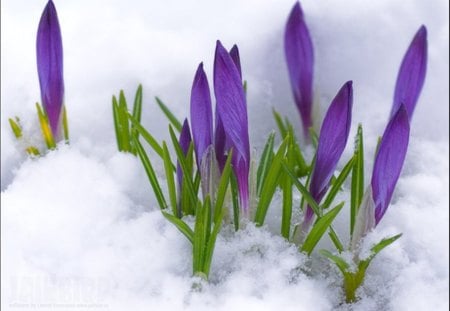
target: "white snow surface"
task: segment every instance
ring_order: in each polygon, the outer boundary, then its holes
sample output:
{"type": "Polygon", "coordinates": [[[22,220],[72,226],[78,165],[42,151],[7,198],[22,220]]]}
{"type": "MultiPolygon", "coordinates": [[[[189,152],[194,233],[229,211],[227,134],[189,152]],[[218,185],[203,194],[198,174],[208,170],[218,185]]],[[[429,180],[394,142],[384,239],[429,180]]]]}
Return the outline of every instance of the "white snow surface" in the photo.
{"type": "MultiPolygon", "coordinates": [[[[427,78],[414,115],[408,155],[390,207],[379,226],[367,239],[367,243],[401,232],[403,236],[373,260],[359,293],[361,300],[351,306],[342,303],[341,274],[316,252],[310,260],[279,236],[279,197],[270,208],[267,227],[257,228],[251,225],[236,233],[226,226],[219,236],[213,259],[209,285],[191,277],[191,247],[183,235],[161,216],[139,159],[116,151],[110,98],[122,88],[130,99],[139,83],[144,87],[143,124],[160,139],[167,138],[167,123],[152,98],[159,95],[179,117],[187,116],[191,83],[198,63],[203,61],[211,83],[215,42],[218,38],[229,48],[236,42],[240,49],[244,77],[248,82],[248,101],[251,141],[257,155],[266,136],[275,126],[271,113],[272,106],[291,119],[300,131],[299,119],[291,95],[283,53],[283,27],[294,2],[285,0],[175,1],[102,0],[92,1],[54,1],[58,11],[63,36],[64,54],[65,98],[69,119],[71,143],[36,159],[27,158],[13,137],[7,121],[8,117],[19,116],[30,140],[37,140],[38,127],[34,104],[40,98],[35,56],[35,39],[38,22],[46,1],[4,0],[1,4],[1,283],[1,307],[5,310],[41,309],[46,310],[322,310],[447,310],[449,306],[449,89],[449,3],[444,0],[319,1],[305,0],[302,5],[315,47],[315,86],[320,116],[342,84],[348,80],[354,80],[354,96],[352,138],[359,121],[364,125],[366,149],[366,183],[369,179],[377,136],[382,134],[390,110],[398,68],[408,45],[421,23],[428,27],[429,56],[427,78]]],[[[336,230],[348,241],[348,205],[335,224],[336,230]]],[[[317,247],[333,249],[326,236],[317,247]]],[[[351,155],[353,144],[349,142],[342,163],[351,155]]],[[[348,186],[341,198],[348,199],[348,186]]],[[[156,168],[162,176],[162,165],[156,168]]]]}

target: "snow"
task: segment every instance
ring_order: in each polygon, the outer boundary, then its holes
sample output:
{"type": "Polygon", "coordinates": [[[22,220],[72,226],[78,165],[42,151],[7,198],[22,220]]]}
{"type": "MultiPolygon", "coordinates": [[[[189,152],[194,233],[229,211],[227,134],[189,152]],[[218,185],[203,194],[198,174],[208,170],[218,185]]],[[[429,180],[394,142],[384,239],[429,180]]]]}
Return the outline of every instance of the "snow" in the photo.
{"type": "MultiPolygon", "coordinates": [[[[293,2],[285,0],[213,1],[56,1],[63,35],[66,97],[72,143],[37,159],[27,159],[13,138],[7,121],[8,117],[19,116],[28,135],[38,130],[34,104],[40,97],[35,60],[35,38],[38,21],[46,1],[4,0],[2,4],[1,113],[1,254],[2,308],[6,310],[28,309],[169,310],[447,310],[449,306],[449,143],[448,2],[443,0],[421,1],[301,1],[316,49],[315,85],[320,103],[319,118],[341,85],[351,78],[354,82],[353,136],[360,121],[364,124],[367,182],[377,137],[383,131],[390,108],[397,71],[408,44],[421,24],[428,27],[429,56],[427,78],[414,116],[407,160],[388,212],[366,243],[401,232],[403,236],[373,260],[359,293],[362,299],[352,306],[342,304],[341,279],[338,270],[314,252],[314,264],[278,235],[277,204],[272,204],[268,216],[268,226],[256,229],[252,224],[235,234],[226,226],[218,238],[209,285],[191,277],[191,248],[187,241],[160,213],[138,158],[116,152],[110,98],[122,88],[130,98],[140,82],[144,88],[143,124],[160,139],[167,138],[165,121],[152,98],[158,95],[179,117],[187,115],[191,82],[198,63],[203,60],[211,83],[215,40],[220,39],[228,47],[235,43],[239,45],[244,76],[249,85],[248,102],[252,145],[259,153],[265,138],[275,126],[271,114],[272,105],[300,128],[296,111],[291,97],[282,48],[282,31],[293,2]]],[[[346,208],[336,221],[336,230],[342,235],[347,235],[348,213],[346,208]]],[[[324,238],[318,248],[332,248],[331,242],[324,238]]],[[[348,159],[352,147],[350,142],[342,159],[348,159]]]]}

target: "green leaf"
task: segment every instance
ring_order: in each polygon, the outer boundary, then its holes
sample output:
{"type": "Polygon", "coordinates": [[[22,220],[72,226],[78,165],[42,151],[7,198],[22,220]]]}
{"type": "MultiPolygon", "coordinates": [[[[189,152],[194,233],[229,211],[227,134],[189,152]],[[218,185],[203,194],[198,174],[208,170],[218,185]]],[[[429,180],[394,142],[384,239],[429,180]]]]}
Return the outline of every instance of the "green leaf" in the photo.
{"type": "Polygon", "coordinates": [[[312,127],[310,127],[309,130],[311,141],[315,149],[317,150],[318,145],[319,137],[314,128],[312,127]]]}
{"type": "MultiPolygon", "coordinates": [[[[281,225],[281,234],[285,239],[289,240],[290,236],[290,232],[292,212],[292,202],[293,198],[292,189],[292,182],[290,176],[284,172],[281,177],[280,183],[283,194],[282,214],[281,225]]],[[[286,153],[286,161],[291,168],[294,168],[295,164],[295,157],[293,149],[294,144],[294,136],[291,136],[291,130],[289,136],[289,142],[288,147],[286,153]]],[[[290,126],[290,130],[292,129],[290,126]]]]}
{"type": "Polygon", "coordinates": [[[309,256],[323,235],[330,226],[332,222],[338,214],[344,205],[344,201],[324,215],[318,219],[312,228],[310,232],[306,238],[304,243],[301,248],[301,251],[306,252],[309,256]]]}
{"type": "Polygon", "coordinates": [[[175,116],[167,106],[157,97],[155,97],[155,99],[158,105],[169,121],[176,130],[180,133],[182,129],[182,124],[175,116]]]}
{"type": "Polygon", "coordinates": [[[162,211],[162,213],[166,219],[176,226],[179,231],[192,243],[194,238],[194,233],[190,227],[182,220],[173,215],[170,214],[166,212],[162,211]]]}
{"type": "Polygon", "coordinates": [[[333,254],[329,251],[324,249],[320,250],[319,249],[319,253],[330,260],[331,261],[336,264],[336,265],[343,274],[345,274],[349,271],[350,267],[348,263],[345,260],[338,256],[333,254]]]}
{"type": "Polygon", "coordinates": [[[350,234],[353,235],[354,226],[359,207],[362,202],[363,197],[364,193],[364,159],[363,136],[362,126],[363,125],[359,124],[357,134],[355,140],[354,162],[352,170],[351,190],[350,219],[350,234]]]}
{"type": "Polygon", "coordinates": [[[330,207],[337,194],[341,188],[341,187],[347,178],[349,174],[352,170],[354,163],[354,157],[352,157],[347,163],[342,170],[338,176],[335,180],[329,192],[322,205],[322,210],[325,210],[330,207]]]}
{"type": "Polygon", "coordinates": [[[255,217],[255,222],[257,226],[262,226],[264,222],[269,206],[279,182],[279,177],[282,172],[282,165],[286,150],[289,139],[287,136],[283,141],[274,157],[269,169],[264,183],[262,187],[261,193],[257,207],[255,217]]]}
{"type": "MultiPolygon", "coordinates": [[[[141,125],[139,121],[134,118],[131,114],[128,114],[128,117],[137,131],[139,132],[142,137],[152,148],[162,159],[163,157],[163,150],[154,137],[141,125]]],[[[174,171],[175,170],[177,168],[173,167],[174,171]]]]}
{"type": "MultiPolygon", "coordinates": [[[[142,111],[142,86],[140,83],[139,85],[136,92],[133,107],[133,118],[140,123],[142,111]]],[[[136,127],[132,122],[131,129],[131,136],[135,137],[137,139],[139,136],[139,132],[136,128],[136,127]]],[[[136,152],[134,147],[132,151],[135,155],[136,152]]]]}
{"type": "MultiPolygon", "coordinates": [[[[169,125],[169,130],[171,138],[177,157],[178,162],[180,165],[183,173],[183,177],[186,181],[186,187],[183,188],[183,191],[187,189],[191,204],[191,206],[197,206],[197,193],[195,190],[194,183],[192,179],[192,162],[190,165],[187,160],[191,157],[185,157],[185,156],[180,146],[177,138],[173,130],[172,126],[169,125]]],[[[190,153],[192,159],[192,153],[193,145],[191,142],[190,148],[190,152],[188,152],[188,156],[190,153]]]]}
{"type": "Polygon", "coordinates": [[[257,195],[260,196],[261,192],[262,186],[267,175],[268,169],[270,165],[272,162],[274,154],[273,152],[274,142],[275,133],[272,132],[269,136],[266,143],[262,154],[260,160],[257,171],[257,195]]]}
{"type": "Polygon", "coordinates": [[[372,259],[382,250],[394,242],[402,236],[402,234],[398,234],[392,237],[382,239],[379,243],[375,244],[371,249],[371,255],[367,258],[361,261],[360,263],[363,267],[367,267],[372,259]]]}
{"type": "Polygon", "coordinates": [[[157,178],[156,174],[146,153],[144,149],[137,138],[132,137],[134,145],[136,146],[136,149],[139,156],[146,172],[154,192],[156,198],[161,209],[165,209],[167,206],[167,204],[157,178]]]}
{"type": "Polygon", "coordinates": [[[344,251],[344,247],[343,244],[338,237],[332,226],[330,225],[329,229],[330,229],[328,233],[331,240],[337,249],[340,253],[344,251]]]}
{"type": "Polygon", "coordinates": [[[67,143],[69,142],[69,132],[68,125],[67,110],[65,106],[66,105],[63,105],[62,110],[62,118],[63,132],[64,138],[67,143]]]}
{"type": "Polygon", "coordinates": [[[204,273],[205,273],[207,277],[209,277],[210,267],[211,267],[212,257],[214,250],[217,237],[221,227],[224,213],[223,208],[221,206],[219,215],[217,219],[216,221],[215,219],[213,230],[209,239],[206,246],[206,251],[204,265],[204,273]]]}
{"type": "Polygon", "coordinates": [[[272,111],[277,125],[280,132],[281,136],[283,139],[285,138],[287,134],[287,130],[282,118],[280,114],[273,108],[272,111]]]}
{"type": "Polygon", "coordinates": [[[123,151],[122,138],[122,132],[120,123],[119,112],[119,108],[116,97],[114,95],[112,98],[112,106],[114,123],[117,145],[119,151],[123,151]]]}
{"type": "Polygon", "coordinates": [[[239,202],[238,197],[239,199],[239,193],[238,188],[237,179],[234,173],[233,171],[230,177],[230,182],[231,194],[233,210],[233,219],[235,231],[239,231],[240,219],[240,213],[239,202]]]}
{"type": "Polygon", "coordinates": [[[18,117],[16,117],[16,121],[10,118],[8,119],[12,130],[15,137],[18,139],[22,137],[22,129],[20,125],[18,117]]]}
{"type": "Polygon", "coordinates": [[[163,156],[165,172],[167,183],[169,195],[169,197],[172,209],[173,215],[177,215],[178,214],[177,207],[177,200],[175,183],[174,176],[174,172],[172,168],[174,165],[171,160],[169,151],[165,142],[163,142],[163,156]]]}
{"type": "Polygon", "coordinates": [[[129,124],[127,115],[128,113],[128,109],[126,99],[123,90],[121,90],[119,96],[119,120],[121,129],[122,137],[122,144],[124,151],[129,152],[131,151],[130,137],[129,124]]]}
{"type": "Polygon", "coordinates": [[[39,121],[42,132],[46,145],[49,150],[55,149],[56,148],[56,144],[54,140],[53,133],[52,133],[47,114],[43,110],[39,104],[40,103],[36,103],[36,106],[38,114],[39,121]]]}
{"type": "Polygon", "coordinates": [[[220,179],[216,196],[216,201],[214,207],[214,221],[216,224],[219,220],[223,206],[224,201],[226,193],[230,179],[231,173],[231,168],[232,150],[228,155],[224,168],[222,172],[222,177],[221,175],[220,179]]]}
{"type": "Polygon", "coordinates": [[[282,163],[284,169],[288,174],[291,178],[293,182],[296,187],[300,192],[302,194],[302,198],[307,202],[317,216],[321,217],[321,212],[320,208],[314,199],[304,185],[301,184],[293,172],[286,163],[282,163]]]}

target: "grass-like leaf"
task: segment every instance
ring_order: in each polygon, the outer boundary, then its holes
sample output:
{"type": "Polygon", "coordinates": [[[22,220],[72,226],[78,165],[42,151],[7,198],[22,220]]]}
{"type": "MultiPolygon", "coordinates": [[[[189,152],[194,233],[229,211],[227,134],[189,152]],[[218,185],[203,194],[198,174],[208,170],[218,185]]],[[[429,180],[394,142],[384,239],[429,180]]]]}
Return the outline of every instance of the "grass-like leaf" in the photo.
{"type": "Polygon", "coordinates": [[[157,97],[155,97],[155,99],[158,105],[164,114],[175,129],[180,133],[182,128],[182,124],[175,116],[167,106],[157,97]]]}
{"type": "Polygon", "coordinates": [[[258,167],[257,172],[257,195],[260,196],[261,192],[262,186],[267,175],[268,169],[270,165],[272,162],[274,154],[273,152],[275,133],[272,132],[269,136],[266,143],[261,156],[258,167]]]}
{"type": "Polygon", "coordinates": [[[269,169],[264,183],[262,187],[261,193],[257,207],[255,217],[255,222],[257,226],[262,226],[264,222],[269,206],[279,182],[279,177],[282,172],[282,165],[285,154],[289,140],[289,137],[286,137],[283,141],[274,157],[269,169]]]}
{"type": "Polygon", "coordinates": [[[352,170],[351,190],[350,203],[350,233],[352,236],[354,228],[356,216],[358,212],[359,207],[362,201],[364,193],[364,156],[363,137],[363,133],[361,124],[359,124],[357,134],[355,140],[354,162],[352,170]]]}
{"type": "MultiPolygon", "coordinates": [[[[174,175],[173,167],[174,165],[171,160],[169,151],[165,142],[163,142],[163,159],[165,172],[169,194],[170,204],[172,208],[173,215],[177,215],[178,214],[177,209],[177,202],[176,189],[174,175]]],[[[133,138],[136,139],[138,138],[133,138]]]]}
{"type": "Polygon", "coordinates": [[[347,163],[342,170],[338,176],[334,181],[332,186],[329,191],[322,205],[322,210],[325,210],[330,207],[337,194],[341,188],[341,187],[354,167],[354,162],[355,158],[353,156],[347,163]]]}
{"type": "Polygon", "coordinates": [[[320,249],[322,250],[319,250],[319,253],[330,260],[331,261],[336,264],[336,265],[343,274],[347,273],[350,267],[348,263],[345,260],[338,256],[333,254],[329,251],[324,249],[320,249]]]}
{"type": "Polygon", "coordinates": [[[69,130],[68,125],[67,110],[65,106],[66,105],[63,105],[62,110],[62,118],[63,132],[64,138],[66,142],[69,142],[69,130]]]}
{"type": "Polygon", "coordinates": [[[19,122],[20,122],[18,117],[15,117],[16,120],[14,120],[10,118],[8,119],[12,130],[14,135],[17,138],[15,139],[20,139],[22,136],[22,129],[19,122]]]}
{"type": "MultiPolygon", "coordinates": [[[[133,107],[133,117],[139,124],[141,120],[142,108],[142,85],[140,84],[137,89],[135,96],[133,107]]],[[[131,127],[131,136],[135,137],[137,139],[139,136],[139,132],[136,128],[136,127],[132,122],[131,127]]],[[[135,148],[133,145],[132,151],[134,154],[136,153],[135,148]]]]}
{"type": "Polygon", "coordinates": [[[179,231],[193,244],[194,238],[194,233],[190,227],[182,220],[173,215],[170,214],[166,212],[162,211],[162,213],[166,219],[176,226],[179,231]]]}
{"type": "Polygon", "coordinates": [[[291,169],[286,163],[282,163],[282,165],[284,169],[292,179],[293,183],[300,192],[301,193],[303,198],[309,205],[313,210],[316,215],[320,217],[321,216],[321,212],[320,208],[305,186],[301,184],[291,169]]]}
{"type": "Polygon", "coordinates": [[[239,202],[238,197],[239,199],[239,193],[238,188],[237,179],[234,173],[235,172],[232,172],[230,178],[230,182],[231,194],[233,210],[233,219],[235,231],[239,231],[240,221],[240,213],[239,202]]]}
{"type": "Polygon", "coordinates": [[[133,143],[136,147],[137,153],[139,156],[143,165],[156,198],[161,209],[165,209],[167,206],[167,204],[157,178],[156,174],[146,153],[144,149],[138,139],[132,137],[133,143]]]}
{"type": "Polygon", "coordinates": [[[119,151],[123,151],[122,136],[121,126],[120,121],[119,114],[120,116],[119,110],[119,106],[117,100],[115,96],[113,96],[112,99],[112,103],[113,117],[115,132],[116,136],[117,146],[119,151]]]}
{"type": "MultiPolygon", "coordinates": [[[[292,181],[289,175],[284,172],[281,176],[280,185],[282,190],[283,196],[282,210],[281,229],[281,234],[285,239],[290,240],[290,232],[292,212],[292,202],[293,198],[292,189],[292,181]]],[[[295,144],[293,135],[288,135],[289,139],[288,143],[288,147],[286,153],[286,162],[293,170],[295,166],[295,156],[293,148],[295,144]]]]}
{"type": "Polygon", "coordinates": [[[282,138],[284,139],[286,136],[288,132],[283,120],[280,114],[273,108],[272,111],[278,128],[282,138]]]}
{"type": "Polygon", "coordinates": [[[326,231],[330,226],[332,222],[338,214],[344,205],[344,202],[341,203],[318,219],[312,228],[310,232],[306,238],[305,241],[301,247],[301,251],[306,252],[309,256],[313,250],[326,231]]]}
{"type": "Polygon", "coordinates": [[[188,152],[188,155],[191,154],[191,156],[185,157],[172,126],[169,125],[169,129],[170,135],[177,157],[178,162],[180,165],[183,172],[183,180],[185,180],[185,184],[183,181],[183,192],[186,191],[189,196],[190,202],[193,207],[197,206],[198,196],[197,198],[197,193],[195,190],[194,183],[192,179],[192,159],[190,165],[186,159],[192,158],[192,155],[193,144],[191,142],[190,148],[190,152],[188,152]]]}
{"type": "Polygon", "coordinates": [[[219,222],[218,221],[221,216],[221,212],[223,208],[223,205],[228,186],[230,180],[231,172],[232,172],[231,168],[232,150],[228,155],[222,174],[219,181],[216,197],[216,200],[214,206],[214,216],[213,218],[215,223],[219,222]]]}
{"type": "Polygon", "coordinates": [[[127,152],[131,152],[130,133],[128,118],[127,116],[128,112],[128,108],[125,96],[123,90],[121,90],[119,96],[119,105],[118,114],[119,124],[121,129],[122,145],[123,149],[127,152]]]}
{"type": "MultiPolygon", "coordinates": [[[[163,158],[163,149],[153,136],[141,125],[139,121],[134,118],[131,114],[128,114],[128,117],[130,121],[131,121],[133,126],[156,153],[162,158],[163,158]]],[[[174,170],[176,169],[174,166],[174,170]]]]}
{"type": "Polygon", "coordinates": [[[56,144],[51,130],[48,118],[46,114],[38,103],[36,103],[36,106],[38,114],[39,121],[42,132],[46,145],[49,150],[55,149],[56,148],[56,144]]]}

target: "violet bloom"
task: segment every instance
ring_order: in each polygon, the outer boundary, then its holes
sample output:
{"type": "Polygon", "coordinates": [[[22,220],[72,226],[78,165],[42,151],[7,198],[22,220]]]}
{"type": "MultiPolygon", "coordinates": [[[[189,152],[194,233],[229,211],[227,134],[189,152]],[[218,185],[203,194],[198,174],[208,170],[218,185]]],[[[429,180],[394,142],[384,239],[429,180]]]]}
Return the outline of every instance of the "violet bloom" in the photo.
{"type": "MultiPolygon", "coordinates": [[[[185,156],[187,155],[191,141],[192,141],[191,137],[189,124],[187,119],[185,119],[182,128],[179,138],[179,143],[182,151],[185,156]]],[[[179,189],[181,190],[181,187],[183,178],[183,174],[182,169],[179,163],[177,163],[177,177],[179,189]]]]}
{"type": "Polygon", "coordinates": [[[245,216],[248,214],[249,196],[248,180],[250,164],[250,154],[247,110],[245,96],[239,71],[230,55],[222,45],[220,41],[217,41],[214,64],[214,88],[216,100],[216,113],[224,129],[225,146],[227,150],[233,149],[233,156],[232,161],[233,169],[237,179],[240,197],[240,204],[245,216]]]}
{"type": "Polygon", "coordinates": [[[56,142],[62,138],[62,112],[64,93],[63,70],[63,54],[61,33],[56,10],[52,0],[49,0],[42,14],[39,24],[37,35],[36,49],[37,53],[37,64],[41,95],[42,105],[48,117],[51,129],[56,142]]]}
{"type": "Polygon", "coordinates": [[[249,146],[247,113],[240,69],[239,51],[236,45],[228,53],[218,40],[216,50],[214,68],[214,85],[216,101],[215,128],[213,133],[211,98],[207,77],[201,63],[196,71],[191,92],[190,112],[197,166],[202,178],[202,191],[204,196],[208,195],[214,197],[216,183],[218,183],[220,172],[224,167],[228,153],[231,149],[235,149],[232,161],[234,171],[237,177],[242,208],[246,213],[248,205],[249,146]]]}
{"type": "Polygon", "coordinates": [[[291,11],[285,28],[284,39],[284,43],[285,55],[292,89],[295,102],[299,111],[302,122],[305,137],[309,138],[309,129],[312,125],[313,84],[313,64],[314,62],[313,47],[309,32],[305,22],[303,13],[299,2],[297,2],[291,11]]]}
{"type": "MultiPolygon", "coordinates": [[[[331,178],[347,143],[349,133],[351,125],[351,119],[353,96],[352,81],[347,81],[339,91],[328,109],[321,128],[320,133],[315,162],[313,170],[309,189],[312,196],[318,204],[319,204],[329,187],[331,178]]],[[[301,231],[305,232],[308,230],[313,218],[314,213],[311,207],[307,206],[304,220],[301,231]]]]}
{"type": "Polygon", "coordinates": [[[389,122],[383,134],[375,160],[372,174],[371,183],[364,196],[363,201],[359,209],[351,242],[352,249],[356,249],[362,237],[379,223],[386,211],[390,203],[394,190],[402,169],[408,146],[410,129],[408,115],[405,105],[402,104],[389,122]]]}
{"type": "Polygon", "coordinates": [[[398,75],[395,89],[394,100],[391,113],[391,118],[397,112],[401,104],[404,104],[410,120],[410,122],[425,79],[427,63],[427,32],[426,27],[422,25],[417,32],[414,37],[402,61],[398,75]]]}

